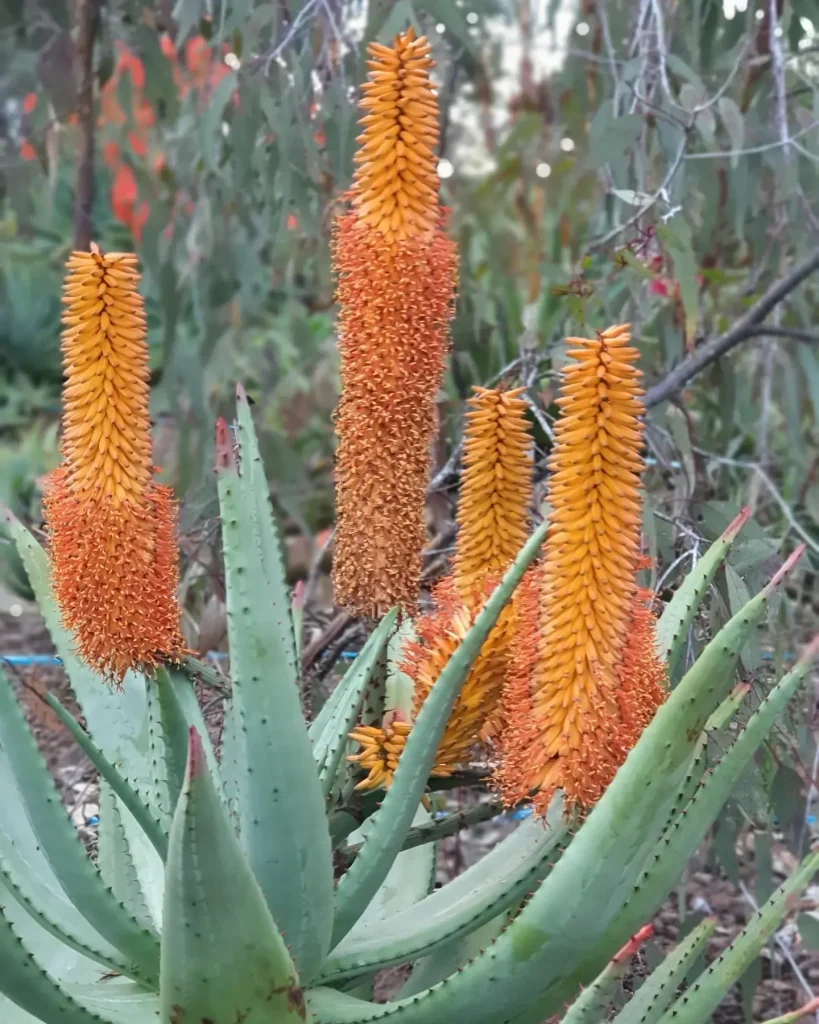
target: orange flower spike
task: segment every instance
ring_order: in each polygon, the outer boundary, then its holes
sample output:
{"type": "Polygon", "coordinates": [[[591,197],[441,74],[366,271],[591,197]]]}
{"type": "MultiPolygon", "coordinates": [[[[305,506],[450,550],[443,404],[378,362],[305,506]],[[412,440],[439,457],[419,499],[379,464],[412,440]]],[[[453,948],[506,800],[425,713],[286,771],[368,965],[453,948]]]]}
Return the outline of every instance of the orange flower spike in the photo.
{"type": "Polygon", "coordinates": [[[75,634],[80,657],[105,676],[119,682],[129,669],[152,669],[162,658],[176,659],[184,653],[176,594],[178,575],[174,536],[176,508],[171,489],[154,483],[149,412],[148,358],[143,303],[137,289],[138,276],[136,256],[120,253],[101,254],[94,245],[91,252],[72,252],[62,298],[65,305],[62,343],[66,381],[63,394],[63,464],[49,476],[44,503],[50,542],[53,585],[65,626],[75,634]]]}
{"type": "Polygon", "coordinates": [[[652,621],[640,610],[635,577],[639,556],[641,513],[640,494],[642,426],[637,348],[629,347],[630,335],[627,325],[601,332],[595,340],[568,338],[570,365],[564,370],[554,448],[547,498],[553,509],[545,550],[541,594],[539,655],[531,677],[532,710],[538,734],[515,753],[520,764],[529,766],[525,789],[536,791],[535,807],[545,810],[555,789],[562,786],[570,803],[587,809],[597,801],[663,697],[661,667],[650,663],[652,621]]]}
{"type": "Polygon", "coordinates": [[[443,216],[438,203],[438,180],[432,153],[437,131],[437,102],[428,78],[429,45],[410,31],[396,38],[392,47],[370,44],[370,81],[364,88],[361,146],[351,198],[353,208],[336,221],[333,243],[334,266],[338,276],[339,330],[342,393],[337,412],[336,500],[337,520],[333,573],[336,600],[357,614],[376,616],[398,603],[412,609],[420,589],[421,553],[427,539],[424,514],[432,442],[436,428],[435,398],[443,377],[456,280],[456,248],[441,228],[443,216]]]}
{"type": "Polygon", "coordinates": [[[455,564],[455,576],[459,589],[465,593],[489,572],[505,572],[526,542],[529,531],[529,510],[532,494],[532,441],[526,417],[526,404],[520,397],[525,388],[506,391],[474,387],[475,395],[469,399],[470,409],[466,417],[463,464],[457,519],[459,526],[455,564]]]}

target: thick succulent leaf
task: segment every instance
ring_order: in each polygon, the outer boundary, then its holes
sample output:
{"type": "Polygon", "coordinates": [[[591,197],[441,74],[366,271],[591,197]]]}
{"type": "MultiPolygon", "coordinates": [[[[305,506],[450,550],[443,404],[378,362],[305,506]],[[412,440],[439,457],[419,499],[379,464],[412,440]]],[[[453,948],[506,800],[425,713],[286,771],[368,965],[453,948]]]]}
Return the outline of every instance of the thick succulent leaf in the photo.
{"type": "Polygon", "coordinates": [[[699,1024],[710,1019],[713,1012],[728,992],[759,954],[764,945],[771,939],[785,915],[796,906],[800,894],[809,884],[819,869],[819,853],[811,853],[753,917],[725,951],[699,977],[660,1019],[660,1024],[699,1024]]]}
{"type": "MultiPolygon", "coordinates": [[[[130,969],[128,962],[116,948],[104,940],[67,898],[46,863],[42,864],[36,854],[32,860],[26,860],[9,837],[3,834],[0,838],[3,849],[0,859],[0,888],[19,905],[20,912],[26,913],[44,929],[71,949],[84,955],[109,969],[126,972],[130,969]]],[[[20,807],[20,813],[25,815],[25,811],[20,807]]],[[[7,914],[11,913],[7,902],[7,914]]]]}
{"type": "Polygon", "coordinates": [[[165,667],[158,669],[155,680],[149,680],[149,690],[155,691],[163,740],[161,746],[163,754],[171,811],[175,808],[184,780],[187,755],[188,730],[195,727],[201,737],[209,769],[214,778],[214,782],[219,782],[218,763],[208,733],[206,725],[189,676],[180,670],[165,667]]]}
{"type": "Polygon", "coordinates": [[[395,625],[397,610],[393,609],[384,618],[373,633],[339,685],[343,687],[343,696],[336,704],[320,735],[312,745],[325,798],[329,793],[348,743],[348,735],[358,718],[364,695],[370,684],[374,670],[385,649],[388,638],[395,625]]]}
{"type": "Polygon", "coordinates": [[[329,955],[318,979],[324,983],[431,954],[479,928],[525,897],[545,876],[561,842],[569,830],[563,819],[563,801],[558,797],[552,803],[545,823],[531,817],[467,870],[413,906],[395,914],[374,928],[361,927],[366,915],[329,955]]]}
{"type": "MultiPolygon", "coordinates": [[[[158,1019],[158,996],[123,976],[116,976],[104,971],[98,964],[66,946],[8,899],[0,886],[0,902],[8,924],[35,964],[46,972],[52,984],[57,985],[64,996],[78,1005],[86,1014],[85,1020],[103,1021],[107,1024],[144,1024],[158,1019]]],[[[5,1024],[29,1024],[34,1018],[17,1009],[7,1016],[5,999],[0,994],[0,1020],[5,1024]]],[[[43,1024],[64,1020],[63,1016],[46,1016],[42,1018],[43,1024]]]]}
{"type": "Polygon", "coordinates": [[[217,1024],[269,1024],[269,1020],[303,1022],[305,1018],[302,991],[292,960],[244,855],[208,769],[198,732],[191,730],[185,783],[173,820],[166,876],[160,991],[162,1024],[204,1020],[217,1024]]]}
{"type": "Polygon", "coordinates": [[[131,851],[133,862],[154,929],[157,933],[161,926],[164,891],[164,863],[139,824],[124,805],[120,802],[118,806],[127,842],[131,851]]]}
{"type": "Polygon", "coordinates": [[[510,919],[510,912],[505,912],[473,930],[464,933],[449,941],[433,952],[417,961],[409,978],[399,992],[399,999],[405,999],[437,984],[457,971],[491,944],[508,924],[510,919]]]}
{"type": "Polygon", "coordinates": [[[663,960],[610,1024],[656,1024],[675,997],[679,986],[706,945],[716,925],[716,918],[706,918],[697,925],[663,960]]]}
{"type": "Polygon", "coordinates": [[[121,767],[131,783],[158,816],[159,796],[152,787],[145,679],[141,674],[127,673],[119,691],[107,686],[98,675],[77,658],[73,637],[61,625],[59,610],[50,587],[48,559],[42,548],[23,525],[7,512],[8,526],[24,564],[40,610],[64,667],[91,737],[110,762],[121,767]]]}
{"type": "Polygon", "coordinates": [[[0,670],[0,774],[16,787],[25,806],[28,819],[42,850],[71,903],[78,908],[91,925],[132,963],[135,971],[148,981],[156,980],[158,964],[158,938],[136,920],[105,886],[96,868],[89,859],[60,799],[54,783],[31,735],[7,677],[0,670]]]}
{"type": "Polygon", "coordinates": [[[445,666],[422,707],[410,732],[391,785],[354,862],[338,884],[333,942],[335,946],[349,932],[381,885],[400,850],[421,798],[448,718],[457,695],[481,647],[526,569],[538,552],[547,528],[545,523],[533,534],[480,613],[461,644],[445,666]]]}
{"type": "MultiPolygon", "coordinates": [[[[430,843],[399,854],[387,876],[362,916],[347,938],[352,938],[355,932],[361,935],[373,935],[373,929],[381,929],[387,920],[418,903],[428,896],[434,885],[437,859],[435,843],[430,843]]],[[[433,821],[431,813],[420,805],[413,820],[413,827],[433,821]]],[[[369,820],[348,837],[351,842],[358,842],[370,824],[369,820]]]]}
{"type": "Polygon", "coordinates": [[[751,507],[746,507],[737,516],[686,576],[663,611],[657,623],[657,647],[660,658],[666,661],[669,680],[671,679],[685,645],[686,637],[704,596],[707,592],[713,579],[739,533],[751,515],[751,507]]]}
{"type": "Polygon", "coordinates": [[[248,400],[243,387],[240,383],[236,389],[237,422],[236,432],[240,461],[240,475],[239,486],[249,508],[253,529],[253,541],[270,588],[275,592],[276,600],[273,610],[277,616],[276,629],[285,659],[292,667],[294,684],[298,677],[295,634],[286,579],[286,567],[278,529],[273,513],[268,482],[266,478],[248,400]]]}
{"type": "Polygon", "coordinates": [[[64,993],[56,982],[43,968],[25,947],[0,907],[0,989],[9,999],[38,1020],[51,1024],[54,1020],[69,1024],[99,1024],[100,1018],[92,1014],[64,993]]]}
{"type": "Polygon", "coordinates": [[[469,1019],[471,1024],[493,1024],[498,1019],[511,1018],[541,1000],[545,1018],[555,1013],[576,993],[578,985],[589,982],[636,928],[621,911],[647,858],[659,839],[704,722],[730,690],[734,665],[748,632],[761,618],[767,603],[801,552],[796,552],[765,589],[723,627],[659,711],[570,845],[519,915],[491,947],[446,982],[412,998],[377,1007],[362,1001],[342,1005],[319,995],[315,1013],[321,1024],[354,1024],[398,1013],[402,1024],[432,1024],[445,1019],[469,1019]]]}
{"type": "Polygon", "coordinates": [[[116,795],[104,778],[99,778],[99,816],[97,864],[104,882],[135,918],[149,926],[153,925],[137,875],[130,847],[127,840],[116,795]]]}
{"type": "MultiPolygon", "coordinates": [[[[630,959],[623,961],[611,960],[594,981],[584,988],[565,1013],[560,1024],[599,1024],[607,1018],[609,1004],[630,963],[630,959]]],[[[539,1024],[544,1019],[539,1015],[533,1019],[532,1024],[539,1024]]]]}
{"type": "MultiPolygon", "coordinates": [[[[228,437],[217,438],[218,483],[224,552],[233,697],[225,713],[230,716],[221,767],[228,797],[236,801],[242,845],[275,919],[288,944],[302,978],[310,978],[327,953],[332,925],[333,877],[331,847],[321,786],[300,704],[283,574],[272,581],[266,572],[254,504],[248,500],[233,459],[228,437]]],[[[243,467],[247,473],[256,463],[246,458],[243,467]]]]}
{"type": "Polygon", "coordinates": [[[11,1001],[0,992],[0,1019],[5,1024],[42,1024],[41,1018],[36,1018],[11,1001]]]}
{"type": "Polygon", "coordinates": [[[632,895],[618,920],[617,929],[639,923],[656,908],[681,874],[750,759],[759,748],[808,673],[813,659],[819,651],[819,642],[808,648],[794,667],[771,691],[750,719],[746,727],[704,781],[664,835],[646,864],[632,895]]]}
{"type": "Polygon", "coordinates": [[[164,859],[167,852],[167,835],[159,822],[153,818],[151,812],[130,784],[108,760],[74,718],[52,694],[47,694],[46,699],[49,705],[89,759],[101,776],[111,787],[127,809],[131,812],[160,856],[164,859]]]}

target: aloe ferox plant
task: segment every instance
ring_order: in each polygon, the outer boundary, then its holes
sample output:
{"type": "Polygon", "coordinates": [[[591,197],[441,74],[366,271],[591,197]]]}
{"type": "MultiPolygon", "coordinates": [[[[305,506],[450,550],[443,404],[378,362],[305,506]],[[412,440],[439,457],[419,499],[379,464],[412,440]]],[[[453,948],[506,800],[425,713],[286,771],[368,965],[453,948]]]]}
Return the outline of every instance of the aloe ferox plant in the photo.
{"type": "MultiPolygon", "coordinates": [[[[45,497],[49,552],[9,513],[7,522],[82,714],[80,722],[50,694],[47,701],[100,774],[99,842],[90,858],[60,799],[8,678],[0,671],[0,1024],[367,1024],[542,1024],[598,1024],[653,914],[678,879],[741,774],[808,672],[817,642],[769,692],[713,768],[704,761],[708,733],[729,723],[748,687],[734,687],[736,659],[801,552],[795,550],[768,584],[722,627],[670,692],[698,606],[749,514],[744,510],[694,567],[657,620],[639,586],[642,425],[637,351],[624,324],[570,343],[549,467],[551,518],[526,539],[531,496],[528,430],[520,390],[479,389],[467,418],[455,573],[435,590],[432,614],[415,620],[435,395],[443,371],[456,260],[438,203],[433,152],[437,128],[428,43],[406,32],[390,47],[372,44],[360,165],[350,211],[335,229],[342,342],[336,597],[355,612],[379,620],[353,665],[309,724],[302,711],[297,629],[248,400],[240,386],[234,427],[216,424],[216,465],[226,582],[230,659],[220,743],[212,742],[193,685],[210,670],[187,654],[179,625],[173,495],[153,478],[144,315],[132,254],[72,253],[65,287],[63,463],[50,477],[45,497]],[[478,748],[492,752],[494,785],[509,806],[526,805],[536,811],[474,865],[436,889],[436,841],[486,812],[438,817],[428,796],[478,748]],[[408,967],[403,987],[386,1002],[375,1002],[375,980],[383,968],[408,967]]],[[[810,853],[717,960],[689,981],[715,922],[706,918],[679,943],[613,1020],[620,1024],[702,1024],[759,951],[819,867],[819,853],[810,853]]]]}
{"type": "MultiPolygon", "coordinates": [[[[52,696],[49,701],[100,772],[99,848],[96,864],[88,857],[56,791],[7,678],[0,678],[0,1018],[7,1024],[151,1024],[282,1024],[300,1021],[339,1024],[384,1020],[407,1024],[537,1022],[562,1013],[564,1021],[597,1021],[628,959],[629,943],[676,881],[737,779],[809,669],[810,649],[772,690],[716,766],[704,775],[702,753],[708,730],[724,724],[738,706],[732,679],[738,653],[794,561],[792,557],[763,590],[720,630],[669,696],[585,821],[572,821],[557,794],[544,820],[529,818],[465,873],[434,891],[435,841],[449,825],[426,812],[423,799],[446,719],[471,664],[543,539],[545,526],[533,534],[444,668],[413,724],[388,791],[355,798],[356,770],[344,757],[355,722],[380,718],[387,676],[395,670],[395,611],[384,617],[314,722],[306,724],[300,705],[295,635],[276,530],[246,397],[239,388],[235,446],[223,425],[216,441],[232,661],[221,754],[217,759],[193,691],[190,666],[127,673],[118,691],[78,659],[51,593],[47,555],[21,523],[9,523],[84,718],[84,729],[52,696]],[[372,1002],[373,978],[395,963],[414,965],[404,989],[388,1003],[372,1002]]],[[[617,1021],[705,1022],[819,867],[819,854],[810,854],[724,953],[679,997],[678,988],[715,924],[707,919],[674,950],[619,1014],[617,1021]]],[[[742,514],[697,564],[658,620],[658,642],[668,665],[676,665],[698,604],[745,520],[742,514]]]]}

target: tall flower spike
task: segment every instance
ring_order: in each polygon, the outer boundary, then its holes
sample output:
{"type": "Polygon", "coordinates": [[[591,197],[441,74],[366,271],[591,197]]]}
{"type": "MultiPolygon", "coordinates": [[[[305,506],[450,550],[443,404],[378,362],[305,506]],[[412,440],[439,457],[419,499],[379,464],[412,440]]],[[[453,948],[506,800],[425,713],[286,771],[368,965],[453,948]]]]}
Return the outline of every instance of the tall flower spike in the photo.
{"type": "Polygon", "coordinates": [[[525,387],[506,391],[474,387],[475,394],[469,401],[464,442],[463,469],[457,517],[459,527],[455,565],[455,578],[459,590],[465,594],[473,584],[486,578],[487,573],[503,573],[519,552],[529,534],[529,509],[532,491],[531,438],[526,417],[526,405],[520,397],[525,387]]]}
{"type": "Polygon", "coordinates": [[[50,544],[53,586],[65,626],[74,633],[81,658],[105,676],[119,682],[129,669],[151,670],[162,658],[174,659],[184,654],[176,592],[178,577],[175,535],[176,506],[170,488],[154,483],[149,413],[148,362],[143,305],[138,289],[137,257],[122,253],[102,254],[94,245],[91,252],[71,253],[63,294],[64,305],[62,346],[66,378],[63,396],[63,463],[49,475],[44,501],[50,544]]]}
{"type": "MultiPolygon", "coordinates": [[[[555,437],[547,499],[553,509],[541,573],[538,617],[528,619],[528,629],[537,628],[538,656],[530,671],[528,693],[522,684],[520,668],[507,685],[504,697],[507,724],[498,783],[507,800],[513,803],[534,793],[535,807],[545,810],[556,788],[563,788],[570,802],[586,809],[596,802],[663,698],[663,670],[653,650],[653,619],[637,589],[641,516],[640,493],[642,426],[637,349],[629,346],[630,334],[626,325],[604,331],[593,340],[570,338],[569,365],[564,372],[555,437]]],[[[521,636],[518,646],[524,657],[532,642],[521,636]]]]}
{"type": "MultiPolygon", "coordinates": [[[[414,682],[414,714],[420,710],[439,675],[473,623],[484,602],[526,541],[531,497],[531,440],[520,389],[508,390],[476,388],[466,419],[464,462],[457,517],[460,528],[457,539],[454,574],[439,583],[434,592],[434,610],[417,621],[417,639],[406,645],[403,669],[414,682]]],[[[469,761],[476,746],[496,734],[509,646],[515,631],[515,602],[507,605],[481,649],[453,707],[431,774],[445,777],[469,761]]],[[[373,773],[361,786],[388,785],[392,775],[386,771],[373,773]]],[[[371,764],[360,755],[362,765],[371,764]]],[[[361,752],[372,748],[372,741],[361,752]]]]}
{"type": "Polygon", "coordinates": [[[427,538],[424,514],[431,445],[436,429],[435,399],[443,377],[456,280],[456,248],[442,231],[443,213],[439,206],[433,149],[437,136],[437,101],[427,74],[432,64],[426,39],[415,39],[411,30],[395,39],[392,47],[370,44],[370,78],[360,105],[364,112],[351,210],[336,221],[332,254],[338,278],[339,334],[342,391],[337,413],[336,499],[337,515],[333,576],[336,600],[357,614],[375,617],[397,603],[413,608],[420,588],[421,554],[427,538]]]}

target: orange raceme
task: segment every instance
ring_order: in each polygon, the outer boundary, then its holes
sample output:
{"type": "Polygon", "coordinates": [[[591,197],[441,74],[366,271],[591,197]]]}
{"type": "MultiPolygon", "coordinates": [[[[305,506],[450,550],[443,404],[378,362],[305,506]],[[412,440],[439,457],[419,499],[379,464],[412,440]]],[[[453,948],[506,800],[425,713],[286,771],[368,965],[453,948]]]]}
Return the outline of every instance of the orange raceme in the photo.
{"type": "Polygon", "coordinates": [[[66,378],[63,396],[63,463],[48,478],[44,504],[49,535],[53,585],[66,627],[74,633],[81,658],[108,678],[120,681],[128,669],[152,669],[162,658],[176,659],[184,652],[176,594],[178,576],[174,538],[176,506],[170,489],[154,482],[148,398],[148,361],[143,304],[137,288],[136,256],[122,253],[105,254],[94,247],[92,252],[72,252],[65,284],[62,346],[66,378]]]}
{"type": "Polygon", "coordinates": [[[499,786],[510,804],[534,794],[535,808],[544,812],[556,788],[563,788],[570,803],[586,809],[596,802],[663,698],[663,670],[653,650],[654,620],[637,588],[635,573],[640,564],[642,407],[636,349],[629,346],[630,333],[624,325],[602,332],[594,339],[568,338],[570,364],[564,371],[547,498],[553,509],[540,577],[537,615],[528,614],[517,643],[519,660],[505,687],[504,701],[507,729],[503,742],[504,762],[498,770],[499,786]],[[537,640],[537,659],[532,663],[533,629],[537,640]]]}
{"type": "Polygon", "coordinates": [[[426,542],[425,499],[431,464],[431,447],[437,425],[435,401],[443,376],[456,283],[456,248],[443,231],[443,214],[437,202],[437,183],[407,153],[403,121],[438,112],[427,81],[423,114],[415,108],[420,79],[427,80],[428,47],[408,33],[397,37],[392,48],[370,45],[372,88],[362,101],[365,129],[360,165],[351,195],[353,209],[338,218],[334,229],[333,258],[338,280],[340,372],[342,391],[337,412],[336,498],[337,518],[333,571],[336,601],[362,616],[378,616],[396,603],[412,609],[420,589],[421,553],[426,542]],[[383,100],[379,76],[389,66],[399,94],[383,100]],[[424,214],[418,213],[414,192],[424,196],[424,214]],[[378,133],[383,119],[400,130],[378,133]],[[381,139],[375,150],[370,144],[373,138],[381,139]]]}
{"type": "Polygon", "coordinates": [[[358,105],[366,113],[360,122],[365,131],[356,139],[361,146],[354,159],[358,166],[355,176],[353,203],[360,218],[379,232],[389,244],[435,230],[439,220],[437,161],[434,151],[438,141],[438,102],[429,79],[429,69],[434,66],[426,37],[416,39],[411,29],[395,38],[392,48],[372,42],[368,48],[369,81],[362,86],[363,98],[358,105]]]}
{"type": "MultiPolygon", "coordinates": [[[[532,466],[531,439],[520,389],[510,390],[476,388],[466,419],[463,466],[457,518],[459,524],[454,574],[438,583],[433,594],[434,609],[416,622],[416,638],[405,645],[402,669],[413,682],[413,711],[416,716],[449,659],[461,643],[492,590],[524,545],[528,532],[532,466]]],[[[503,611],[482,647],[456,699],[439,747],[431,775],[446,777],[469,762],[477,748],[498,733],[501,697],[511,642],[516,630],[516,604],[513,600],[503,611]]],[[[374,784],[388,786],[390,778],[386,773],[374,784]]]]}
{"type": "Polygon", "coordinates": [[[474,387],[475,395],[469,399],[464,441],[463,468],[457,518],[459,529],[455,562],[455,576],[459,590],[465,594],[475,581],[481,581],[488,573],[505,571],[522,548],[529,534],[529,509],[532,491],[531,437],[526,417],[526,403],[519,397],[526,389],[503,390],[474,387]]]}

